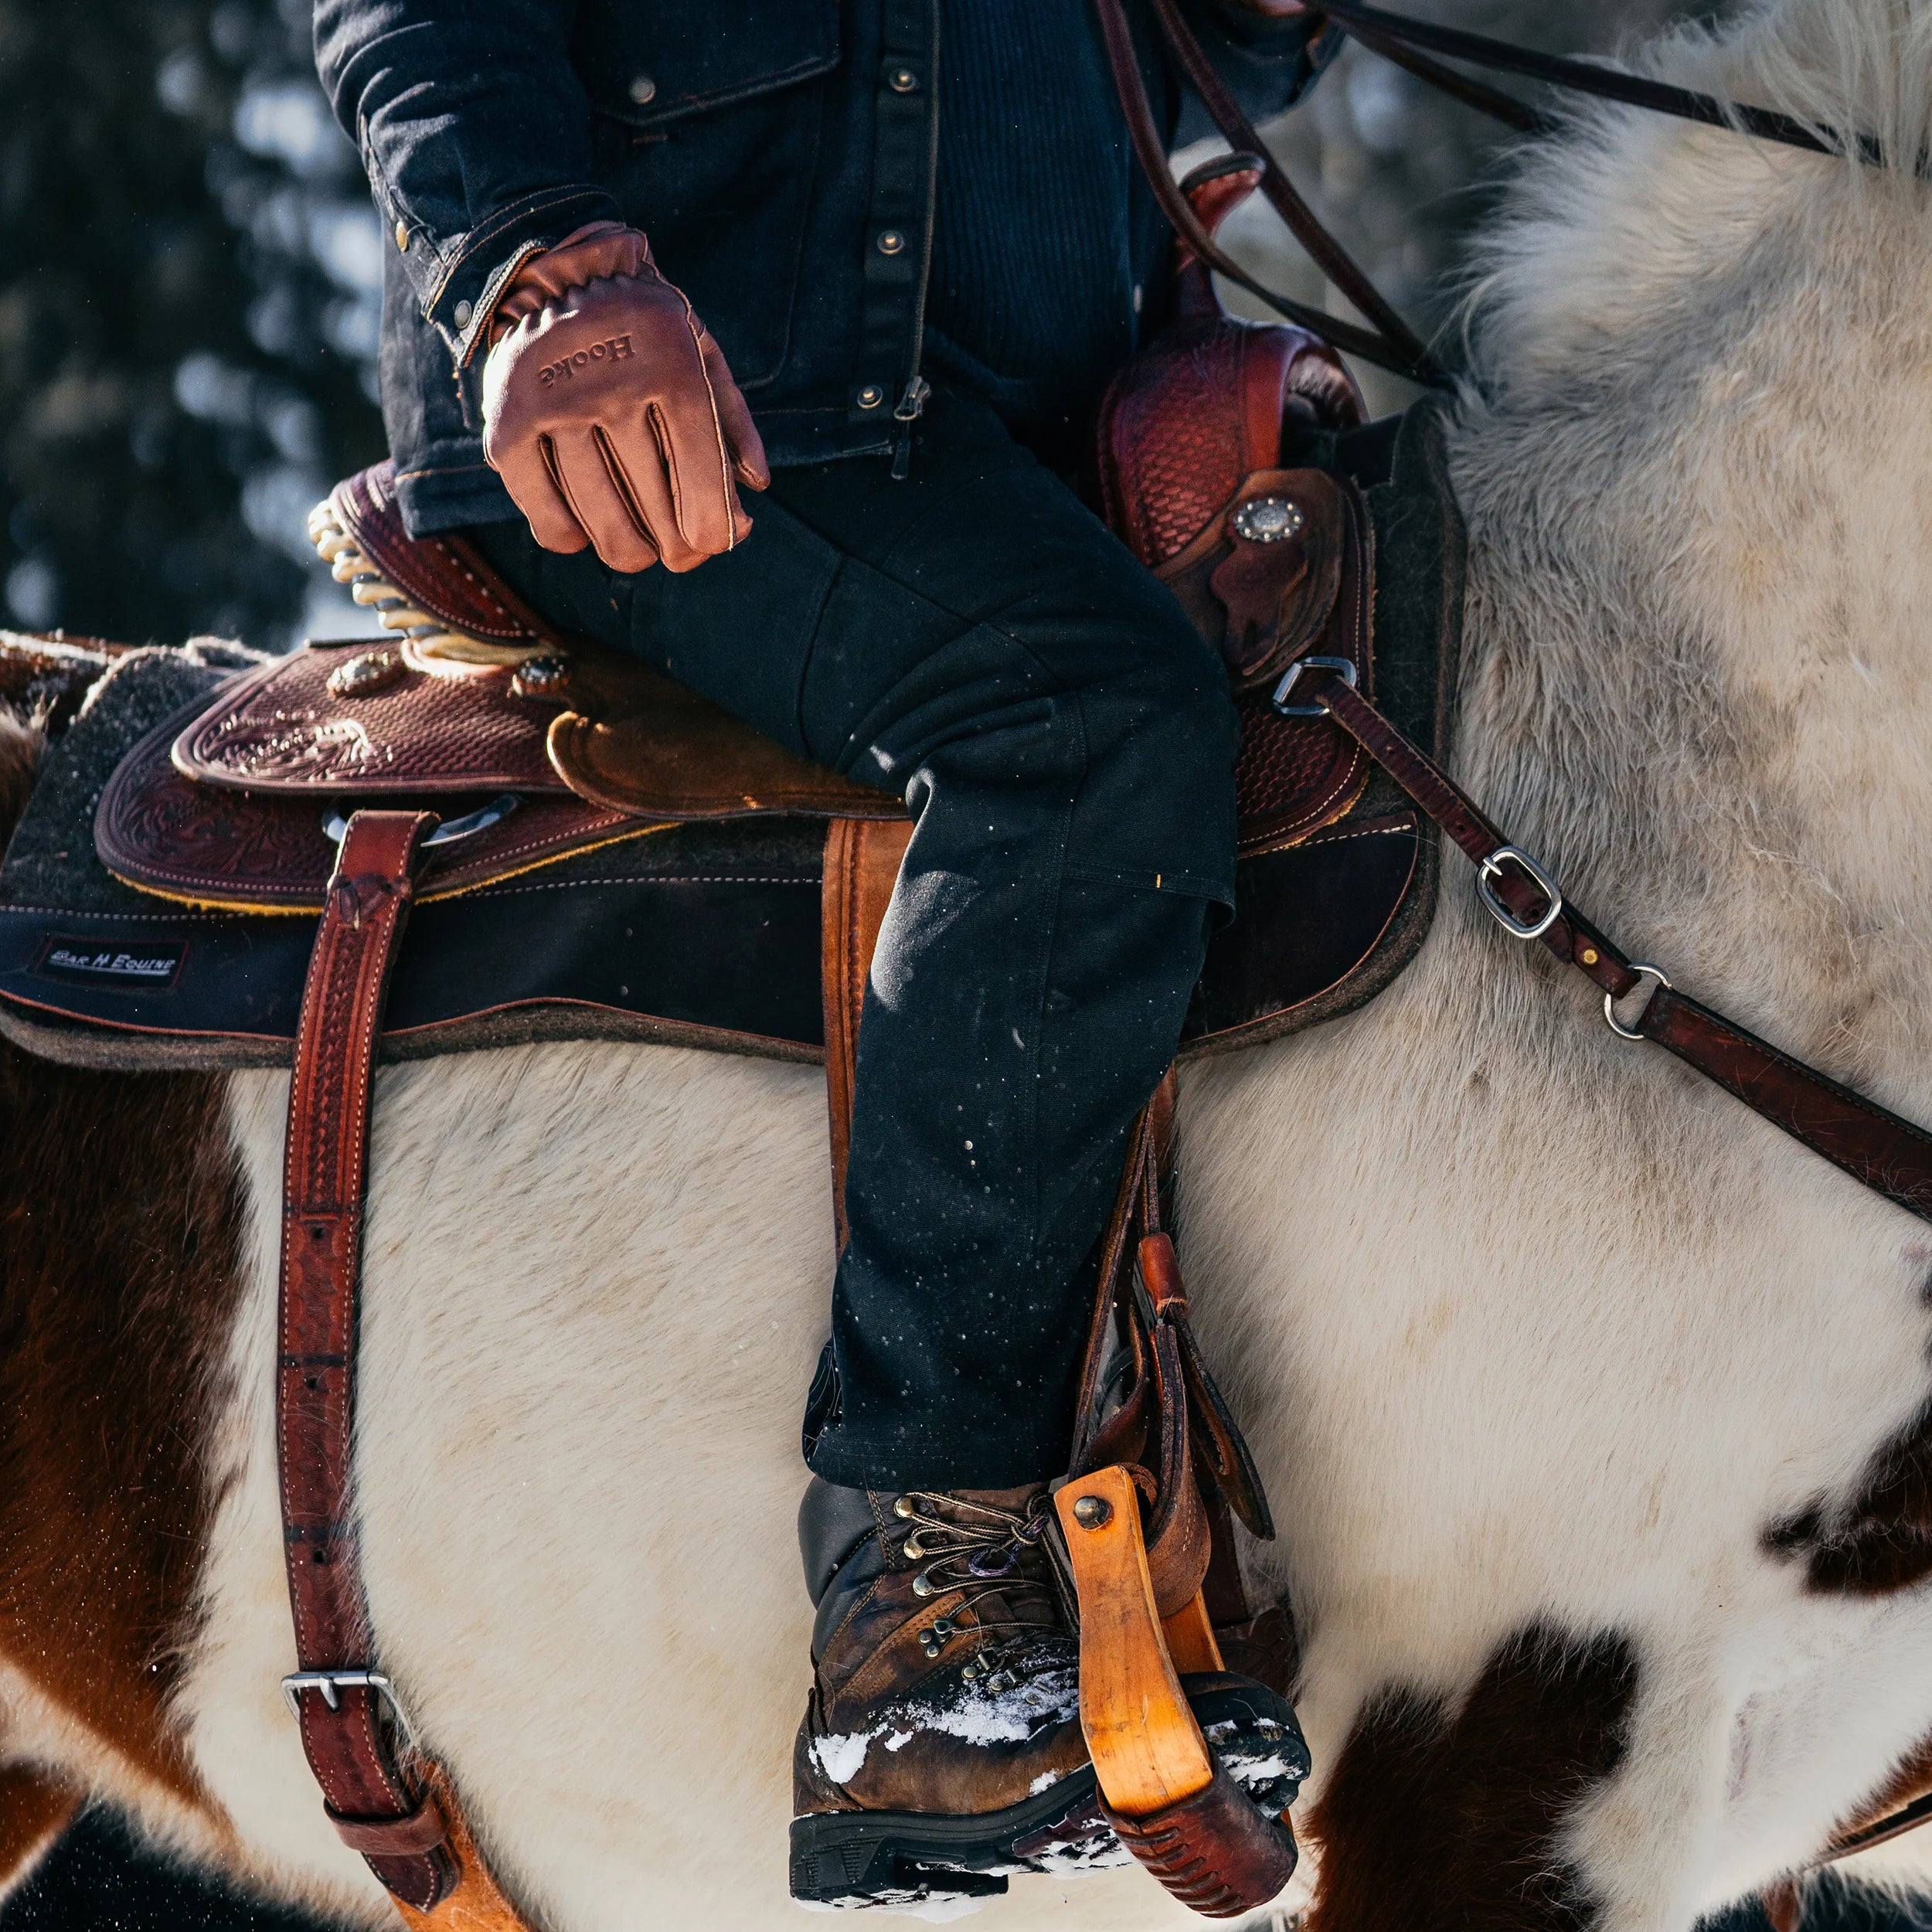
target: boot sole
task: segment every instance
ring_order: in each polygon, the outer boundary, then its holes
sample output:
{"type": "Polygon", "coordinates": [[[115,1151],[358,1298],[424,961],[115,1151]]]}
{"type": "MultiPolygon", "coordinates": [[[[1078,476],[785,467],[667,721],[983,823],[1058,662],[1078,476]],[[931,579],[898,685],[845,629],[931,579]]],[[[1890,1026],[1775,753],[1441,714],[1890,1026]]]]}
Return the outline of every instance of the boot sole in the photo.
{"type": "MultiPolygon", "coordinates": [[[[1067,1877],[1134,1862],[1107,1821],[1092,1767],[1083,1765],[1041,1794],[997,1812],[961,1816],[883,1811],[825,1812],[799,1816],[791,1825],[790,1889],[796,1902],[819,1910],[876,1909],[939,1917],[1006,1892],[1009,1876],[1032,1872],[1067,1877]]],[[[1182,1677],[1182,1689],[1211,1747],[1236,1778],[1247,1778],[1274,1811],[1286,1804],[1283,1783],[1298,1786],[1308,1760],[1291,1706],[1264,1687],[1230,1674],[1182,1677]]]]}

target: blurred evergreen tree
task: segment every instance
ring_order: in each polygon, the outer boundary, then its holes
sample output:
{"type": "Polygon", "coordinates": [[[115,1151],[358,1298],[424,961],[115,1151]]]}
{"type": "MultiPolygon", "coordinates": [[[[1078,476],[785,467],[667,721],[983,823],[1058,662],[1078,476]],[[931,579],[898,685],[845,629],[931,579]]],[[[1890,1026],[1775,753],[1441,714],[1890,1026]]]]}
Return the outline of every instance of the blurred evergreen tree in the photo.
{"type": "Polygon", "coordinates": [[[331,479],[380,454],[383,439],[364,372],[372,359],[379,238],[352,151],[329,121],[308,63],[308,6],[252,0],[90,0],[84,5],[0,0],[0,614],[15,624],[134,639],[172,639],[207,628],[271,645],[287,640],[313,577],[302,542],[303,513],[331,479]]]}

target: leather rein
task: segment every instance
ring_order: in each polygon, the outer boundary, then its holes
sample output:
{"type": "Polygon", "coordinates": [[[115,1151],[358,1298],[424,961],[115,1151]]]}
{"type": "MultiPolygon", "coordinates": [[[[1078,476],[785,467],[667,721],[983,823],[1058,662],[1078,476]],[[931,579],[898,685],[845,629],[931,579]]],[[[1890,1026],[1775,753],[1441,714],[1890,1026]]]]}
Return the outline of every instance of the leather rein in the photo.
{"type": "MultiPolygon", "coordinates": [[[[1450,389],[1451,377],[1293,186],[1196,39],[1176,0],[1148,0],[1165,41],[1215,125],[1236,153],[1252,157],[1260,173],[1260,189],[1324,275],[1369,321],[1364,328],[1270,289],[1220,247],[1198,219],[1175,182],[1162,134],[1138,62],[1124,0],[1094,0],[1111,67],[1138,161],[1164,216],[1199,260],[1291,321],[1346,351],[1429,388],[1450,389]]],[[[1325,23],[1315,40],[1332,31],[1349,36],[1445,94],[1521,134],[1547,134],[1558,124],[1542,111],[1440,63],[1434,53],[1821,155],[1850,154],[1870,166],[1885,165],[1883,148],[1872,136],[1811,126],[1788,114],[1745,104],[1729,105],[1709,95],[1582,61],[1545,54],[1347,0],[1328,0],[1304,11],[1325,23]]]]}

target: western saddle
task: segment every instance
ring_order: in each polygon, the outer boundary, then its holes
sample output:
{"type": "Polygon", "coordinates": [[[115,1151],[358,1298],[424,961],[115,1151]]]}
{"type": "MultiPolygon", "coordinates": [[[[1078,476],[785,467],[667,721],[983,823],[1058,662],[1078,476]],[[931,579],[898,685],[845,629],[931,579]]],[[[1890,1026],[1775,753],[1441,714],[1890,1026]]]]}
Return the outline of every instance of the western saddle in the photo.
{"type": "MultiPolygon", "coordinates": [[[[713,832],[754,840],[764,826],[822,825],[817,943],[791,946],[781,970],[818,980],[818,1036],[775,1039],[703,1012],[663,1015],[718,1045],[825,1056],[838,1217],[857,1029],[871,952],[912,827],[899,798],[812,765],[648,668],[556,631],[455,536],[410,537],[384,464],[346,481],[311,519],[317,548],[394,641],[313,645],[242,672],[131,744],[98,796],[94,845],[113,878],[198,921],[196,948],[218,961],[220,932],[287,932],[306,953],[300,998],[271,1022],[172,1016],[175,1038],[226,1039],[253,1023],[291,1065],[277,1400],[284,1529],[299,1665],[283,1686],[336,1828],[369,1862],[411,1924],[509,1930],[522,1923],[476,1853],[449,1779],[413,1745],[393,1686],[376,1665],[353,1542],[349,1451],[371,1070],[383,1045],[404,928],[549,868],[563,881],[602,851],[713,832]]],[[[1360,1003],[1401,968],[1428,927],[1437,876],[1434,830],[1319,706],[1282,710],[1270,698],[1291,663],[1312,663],[1380,702],[1431,743],[1453,675],[1461,543],[1432,405],[1398,422],[1365,425],[1358,392],[1332,350],[1298,328],[1236,323],[1223,313],[1202,260],[1182,247],[1172,322],[1112,386],[1099,424],[1099,498],[1111,524],[1223,651],[1239,709],[1240,916],[1217,946],[1189,1024],[1196,1049],[1261,1039],[1360,1003]]],[[[1082,1613],[1082,1714],[1108,1818],[1123,1843],[1179,1898],[1211,1916],[1236,1916],[1276,1896],[1295,1862],[1287,1812],[1264,1816],[1229,1777],[1193,1719],[1181,1680],[1256,1638],[1230,1554],[1229,1512],[1257,1536],[1273,1534],[1258,1479],[1195,1345],[1162,1198],[1172,1115],[1171,1079],[1143,1115],[1104,1245],[1072,1481],[1059,1495],[1064,1559],[1082,1613]]],[[[0,902],[0,1026],[44,1048],[49,1027],[128,1041],[168,1035],[178,985],[103,990],[49,970],[60,913],[0,902]]],[[[1258,165],[1239,155],[1209,165],[1185,185],[1206,233],[1257,182],[1258,165]]],[[[52,645],[0,662],[0,685],[56,675],[52,645]]],[[[487,982],[444,1025],[444,1044],[470,1044],[459,1023],[503,1004],[487,982]]],[[[526,987],[525,1004],[572,1006],[567,989],[526,987]]],[[[68,649],[70,683],[104,656],[68,649]]]]}

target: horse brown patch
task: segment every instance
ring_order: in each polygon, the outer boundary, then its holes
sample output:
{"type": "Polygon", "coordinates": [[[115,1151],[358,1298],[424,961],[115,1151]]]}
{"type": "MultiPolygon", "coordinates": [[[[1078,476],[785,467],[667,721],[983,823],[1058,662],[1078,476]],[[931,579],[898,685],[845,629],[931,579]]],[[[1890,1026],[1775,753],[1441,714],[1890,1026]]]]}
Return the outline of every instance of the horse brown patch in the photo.
{"type": "Polygon", "coordinates": [[[1903,1428],[1872,1454],[1850,1499],[1837,1507],[1819,1498],[1799,1512],[1770,1525],[1760,1539],[1767,1554],[1805,1563],[1807,1587],[1815,1593],[1872,1597],[1910,1587],[1932,1574],[1932,1401],[1928,1401],[1903,1428]]]}
{"type": "Polygon", "coordinates": [[[1597,1907],[1556,1848],[1556,1837],[1578,1804],[1617,1769],[1640,1672],[1631,1641],[1608,1631],[1582,1641],[1559,1630],[1536,1625],[1511,1637],[1493,1654],[1464,1705],[1452,1713],[1444,1700],[1397,1687],[1384,1691],[1365,1706],[1308,1826],[1323,1861],[1311,1932],[1581,1932],[1597,1921],[1597,1907]]]}
{"type": "MultiPolygon", "coordinates": [[[[113,1075],[55,1066],[0,1042],[0,1656],[143,1773],[192,1803],[199,1793],[165,1719],[191,1619],[191,1595],[214,1505],[199,1437],[236,1294],[242,1198],[226,1130],[219,1080],[201,1075],[113,1075]]],[[[11,767],[21,747],[8,736],[0,750],[0,802],[22,794],[11,767]]]]}

